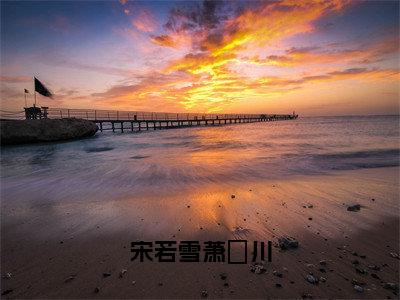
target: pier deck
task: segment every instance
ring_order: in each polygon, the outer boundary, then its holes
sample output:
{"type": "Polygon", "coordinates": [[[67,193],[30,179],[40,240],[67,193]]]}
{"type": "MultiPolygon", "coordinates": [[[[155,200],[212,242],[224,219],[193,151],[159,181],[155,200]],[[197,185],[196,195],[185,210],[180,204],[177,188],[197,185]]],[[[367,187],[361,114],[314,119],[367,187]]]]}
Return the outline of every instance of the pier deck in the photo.
{"type": "MultiPolygon", "coordinates": [[[[76,118],[90,120],[96,123],[99,127],[100,131],[109,130],[122,132],[127,131],[157,130],[161,129],[185,127],[198,126],[205,126],[246,123],[275,121],[296,119],[299,115],[291,114],[207,114],[185,113],[162,113],[152,112],[118,111],[77,109],[50,108],[46,110],[46,117],[51,119],[76,118]]],[[[12,116],[16,116],[22,117],[15,112],[12,116]]]]}
{"type": "Polygon", "coordinates": [[[167,113],[145,112],[123,111],[87,110],[65,109],[49,109],[48,114],[48,118],[63,117],[74,117],[86,119],[94,121],[99,127],[100,131],[109,130],[122,132],[127,131],[157,130],[171,128],[198,126],[220,125],[231,124],[261,122],[296,119],[298,115],[280,114],[208,114],[184,113],[167,113]]]}

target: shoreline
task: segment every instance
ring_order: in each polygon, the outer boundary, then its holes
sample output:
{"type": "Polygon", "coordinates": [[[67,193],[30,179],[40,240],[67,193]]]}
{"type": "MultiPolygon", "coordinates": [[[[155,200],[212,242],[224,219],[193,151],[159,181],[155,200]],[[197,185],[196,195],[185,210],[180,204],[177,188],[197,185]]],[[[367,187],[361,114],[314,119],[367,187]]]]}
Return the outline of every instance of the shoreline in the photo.
{"type": "Polygon", "coordinates": [[[382,286],[390,281],[398,285],[399,260],[390,256],[391,252],[399,254],[398,167],[389,168],[343,171],[331,175],[298,177],[280,181],[244,182],[240,185],[203,188],[170,196],[138,195],[123,199],[104,201],[90,201],[86,200],[58,203],[24,203],[2,209],[2,271],[12,273],[11,279],[2,279],[2,290],[13,289],[6,297],[13,298],[158,298],[200,298],[203,290],[207,290],[208,297],[251,298],[297,298],[310,294],[315,298],[396,298],[395,292],[382,286]],[[294,236],[299,242],[299,248],[284,252],[273,246],[272,263],[266,265],[266,272],[262,274],[250,273],[250,265],[237,265],[217,263],[143,263],[131,262],[130,241],[180,240],[189,239],[203,241],[241,238],[251,241],[272,241],[276,247],[277,238],[285,235],[294,236]],[[324,277],[327,281],[311,285],[305,278],[311,271],[317,278],[324,277]],[[362,204],[360,212],[350,212],[345,208],[352,204],[362,204]],[[363,292],[359,293],[354,288],[353,279],[362,284],[363,292]],[[359,260],[358,268],[369,273],[361,275],[351,262],[359,260]],[[321,260],[327,261],[324,273],[319,270],[321,260]],[[117,275],[124,269],[128,270],[122,279],[117,275]],[[103,278],[103,272],[111,272],[111,277],[103,278]],[[227,280],[220,279],[220,273],[226,273],[227,280]],[[379,266],[379,271],[369,269],[372,265],[379,266]],[[274,276],[273,271],[281,273],[282,277],[274,276]],[[373,278],[370,274],[376,274],[380,279],[373,278]]]}

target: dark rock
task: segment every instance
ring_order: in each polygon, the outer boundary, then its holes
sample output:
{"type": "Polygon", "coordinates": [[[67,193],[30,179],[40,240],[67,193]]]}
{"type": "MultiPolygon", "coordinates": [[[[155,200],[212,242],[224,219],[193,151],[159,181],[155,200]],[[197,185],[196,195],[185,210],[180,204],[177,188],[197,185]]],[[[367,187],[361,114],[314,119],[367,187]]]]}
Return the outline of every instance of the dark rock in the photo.
{"type": "Polygon", "coordinates": [[[208,296],[208,294],[207,290],[203,290],[201,293],[201,296],[204,298],[208,296]]]}
{"type": "Polygon", "coordinates": [[[235,197],[234,193],[233,195],[232,193],[231,198],[234,199],[235,197]]]}
{"type": "Polygon", "coordinates": [[[368,272],[364,269],[362,269],[358,267],[356,267],[356,272],[360,274],[367,274],[368,272]]]}
{"type": "Polygon", "coordinates": [[[363,287],[362,287],[358,285],[354,285],[354,288],[357,292],[362,293],[364,291],[363,287]]]}
{"type": "Polygon", "coordinates": [[[301,298],[306,299],[313,299],[313,298],[312,294],[308,293],[303,293],[301,297],[301,298]]]}
{"type": "Polygon", "coordinates": [[[77,276],[73,275],[71,276],[64,280],[66,281],[63,282],[67,283],[75,279],[75,277],[77,276]]]}
{"type": "Polygon", "coordinates": [[[394,283],[393,283],[390,282],[386,283],[382,286],[386,289],[392,290],[393,291],[397,293],[398,293],[399,289],[399,286],[398,285],[394,283]]]}
{"type": "Polygon", "coordinates": [[[111,273],[107,272],[105,273],[103,273],[103,277],[105,278],[111,276],[111,273]]]}
{"type": "Polygon", "coordinates": [[[282,284],[278,283],[277,283],[274,285],[278,288],[282,288],[282,284]]]}
{"type": "Polygon", "coordinates": [[[229,285],[226,281],[224,284],[225,287],[229,287],[229,285]]]}
{"type": "Polygon", "coordinates": [[[279,272],[275,271],[273,271],[273,275],[281,278],[283,277],[283,274],[279,272]]]}
{"type": "Polygon", "coordinates": [[[221,273],[220,276],[221,279],[224,280],[228,277],[227,276],[226,273],[221,273]]]}
{"type": "Polygon", "coordinates": [[[94,293],[99,293],[100,292],[100,288],[98,287],[97,286],[94,290],[94,293]]]}
{"type": "Polygon", "coordinates": [[[353,205],[347,207],[347,211],[351,211],[356,212],[360,210],[361,209],[361,205],[357,204],[353,205]]]}
{"type": "Polygon", "coordinates": [[[4,291],[1,293],[2,297],[4,295],[10,294],[9,293],[13,292],[13,289],[8,289],[4,291]]]}
{"type": "Polygon", "coordinates": [[[279,246],[281,249],[285,249],[298,248],[298,241],[293,238],[293,237],[284,236],[279,238],[278,239],[279,246]]]}
{"type": "Polygon", "coordinates": [[[266,270],[264,266],[264,265],[257,263],[254,264],[250,266],[250,271],[256,274],[261,274],[266,272],[266,270]]]}
{"type": "Polygon", "coordinates": [[[375,265],[369,265],[368,268],[372,270],[379,271],[380,269],[380,267],[375,265]]]}
{"type": "Polygon", "coordinates": [[[127,271],[126,269],[122,269],[119,274],[119,277],[122,278],[123,278],[124,274],[128,272],[127,271]]]}
{"type": "Polygon", "coordinates": [[[63,119],[47,119],[25,120],[0,120],[1,142],[4,145],[29,143],[48,142],[75,139],[92,136],[97,132],[98,128],[94,122],[87,120],[72,118],[67,118],[63,119]]]}
{"type": "Polygon", "coordinates": [[[317,278],[310,274],[309,273],[306,277],[306,279],[309,283],[314,284],[318,284],[318,278],[317,278]]]}
{"type": "Polygon", "coordinates": [[[380,279],[380,278],[377,274],[373,273],[372,272],[371,277],[372,277],[376,279],[380,279]]]}
{"type": "Polygon", "coordinates": [[[361,282],[355,279],[352,279],[352,284],[355,285],[364,286],[365,284],[365,282],[361,282]]]}

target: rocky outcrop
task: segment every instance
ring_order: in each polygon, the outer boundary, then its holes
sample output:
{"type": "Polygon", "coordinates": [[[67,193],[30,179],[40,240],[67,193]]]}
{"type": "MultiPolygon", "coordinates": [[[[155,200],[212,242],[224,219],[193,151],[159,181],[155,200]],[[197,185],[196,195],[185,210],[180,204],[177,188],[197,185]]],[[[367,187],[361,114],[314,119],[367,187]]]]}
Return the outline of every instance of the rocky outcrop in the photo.
{"type": "Polygon", "coordinates": [[[26,120],[0,120],[1,144],[3,145],[28,143],[49,142],[73,139],[77,139],[92,136],[97,132],[98,128],[94,122],[86,120],[73,118],[68,118],[64,119],[48,119],[26,120]]]}

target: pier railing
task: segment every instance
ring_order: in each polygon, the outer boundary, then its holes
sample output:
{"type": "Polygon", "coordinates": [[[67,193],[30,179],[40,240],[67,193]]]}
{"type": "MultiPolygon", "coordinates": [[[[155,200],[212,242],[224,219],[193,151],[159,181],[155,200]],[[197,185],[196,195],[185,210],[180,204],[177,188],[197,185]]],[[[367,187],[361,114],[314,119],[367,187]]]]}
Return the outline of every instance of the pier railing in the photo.
{"type": "MultiPolygon", "coordinates": [[[[289,115],[265,114],[212,114],[206,113],[202,114],[198,113],[174,113],[154,112],[132,111],[101,110],[85,109],[52,108],[46,108],[46,117],[54,119],[71,118],[78,118],[96,121],[173,121],[187,121],[229,119],[246,119],[269,118],[277,118],[289,115]]],[[[24,110],[17,111],[4,110],[0,110],[0,119],[25,119],[25,114],[24,110]]]]}
{"type": "Polygon", "coordinates": [[[104,121],[109,120],[135,120],[139,121],[144,120],[149,121],[156,120],[154,121],[183,120],[213,120],[218,119],[241,118],[257,118],[261,116],[260,114],[210,114],[188,113],[173,113],[153,112],[131,111],[96,110],[79,109],[48,108],[48,118],[80,118],[90,120],[100,120],[104,121]]]}

